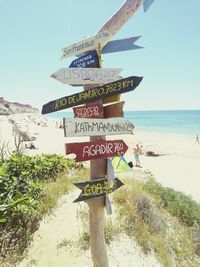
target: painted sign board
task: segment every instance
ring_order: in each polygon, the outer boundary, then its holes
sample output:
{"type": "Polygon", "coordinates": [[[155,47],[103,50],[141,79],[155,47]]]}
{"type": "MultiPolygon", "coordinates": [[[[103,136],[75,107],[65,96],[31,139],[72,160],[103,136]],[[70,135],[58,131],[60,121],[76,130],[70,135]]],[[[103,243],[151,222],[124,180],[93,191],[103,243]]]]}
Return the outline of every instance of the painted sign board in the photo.
{"type": "Polygon", "coordinates": [[[44,105],[43,106],[42,110],[42,114],[45,114],[57,111],[87,103],[92,102],[96,100],[102,99],[104,97],[116,95],[132,91],[139,85],[143,78],[144,77],[132,76],[131,76],[108,84],[107,84],[97,87],[84,91],[68,96],[62,97],[62,98],[51,101],[44,105]]]}
{"type": "Polygon", "coordinates": [[[61,68],[61,69],[51,75],[51,77],[56,79],[61,82],[65,84],[74,84],[78,85],[83,84],[104,84],[109,83],[115,81],[119,79],[119,73],[123,70],[119,68],[61,68]]]}
{"type": "Polygon", "coordinates": [[[76,161],[78,162],[96,159],[112,157],[120,155],[120,156],[125,154],[128,149],[128,147],[123,140],[111,140],[109,141],[99,141],[87,142],[73,143],[65,144],[65,149],[66,155],[71,154],[76,154],[76,161]]]}
{"type": "Polygon", "coordinates": [[[80,189],[81,189],[81,192],[78,198],[73,201],[74,203],[77,202],[86,200],[98,197],[105,196],[113,192],[119,188],[124,185],[118,178],[115,178],[112,184],[109,184],[108,180],[105,178],[100,178],[102,179],[98,179],[87,181],[75,183],[73,184],[76,186],[80,189]]]}
{"type": "Polygon", "coordinates": [[[99,61],[97,52],[94,50],[87,53],[87,54],[80,57],[72,61],[70,65],[69,64],[69,68],[89,68],[89,67],[91,68],[95,66],[99,65],[99,61]]]}
{"type": "Polygon", "coordinates": [[[89,106],[83,106],[75,107],[73,108],[74,116],[74,117],[79,118],[103,118],[103,107],[101,105],[97,104],[93,104],[89,106]]]}
{"type": "Polygon", "coordinates": [[[125,102],[123,101],[119,102],[118,102],[110,105],[104,106],[103,110],[104,114],[104,118],[111,118],[120,117],[124,117],[123,107],[125,102]]]}
{"type": "Polygon", "coordinates": [[[138,49],[143,47],[139,46],[138,46],[134,44],[135,41],[141,37],[139,36],[137,37],[132,37],[118,40],[114,40],[107,43],[103,48],[101,52],[103,54],[117,52],[132,50],[138,49]]]}
{"type": "Polygon", "coordinates": [[[98,104],[82,105],[84,106],[74,107],[73,110],[75,119],[76,118],[107,118],[124,117],[123,108],[125,102],[124,101],[120,101],[122,102],[119,102],[102,107],[102,106],[98,104]]]}
{"type": "Polygon", "coordinates": [[[145,2],[144,5],[145,12],[154,0],[127,0],[113,16],[102,26],[98,32],[99,33],[103,31],[109,31],[111,37],[116,34],[119,30],[130,18],[138,9],[142,4],[144,2],[145,2]]]}
{"type": "Polygon", "coordinates": [[[79,42],[73,44],[62,49],[63,54],[61,58],[62,59],[63,59],[77,55],[87,52],[91,50],[95,50],[98,46],[98,44],[100,44],[102,48],[106,42],[111,38],[110,33],[107,31],[103,31],[102,29],[102,31],[93,36],[86,38],[83,40],[79,42]]]}
{"type": "Polygon", "coordinates": [[[133,131],[134,127],[132,123],[130,123],[130,121],[123,119],[116,118],[112,119],[113,118],[105,119],[101,119],[79,118],[64,118],[63,121],[64,131],[65,137],[70,137],[87,136],[91,136],[112,135],[116,135],[133,134],[133,131]]]}

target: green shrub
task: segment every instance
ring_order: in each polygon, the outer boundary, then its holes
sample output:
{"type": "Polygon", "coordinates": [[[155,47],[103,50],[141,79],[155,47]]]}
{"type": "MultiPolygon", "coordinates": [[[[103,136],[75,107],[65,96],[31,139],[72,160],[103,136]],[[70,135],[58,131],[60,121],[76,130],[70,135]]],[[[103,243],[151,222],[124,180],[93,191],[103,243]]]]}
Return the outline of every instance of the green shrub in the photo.
{"type": "MultiPolygon", "coordinates": [[[[63,172],[68,166],[68,161],[64,157],[56,155],[45,155],[30,157],[26,155],[19,157],[14,153],[0,168],[0,186],[1,190],[0,195],[0,222],[5,222],[16,217],[20,214],[26,214],[30,213],[36,209],[37,205],[37,201],[40,197],[41,190],[40,185],[40,181],[50,179],[55,179],[58,173],[63,172]]],[[[70,167],[72,164],[70,160],[70,167]]]]}
{"type": "Polygon", "coordinates": [[[189,226],[199,226],[200,228],[200,205],[194,201],[189,197],[180,192],[175,191],[171,188],[163,187],[163,186],[152,179],[151,179],[144,184],[144,189],[150,193],[155,195],[160,198],[161,204],[164,207],[173,215],[178,217],[182,223],[183,223],[189,226]]]}
{"type": "Polygon", "coordinates": [[[59,155],[54,154],[52,155],[39,155],[32,157],[23,154],[19,156],[17,154],[13,153],[9,159],[5,160],[5,162],[0,162],[0,249],[0,258],[6,254],[6,250],[9,246],[12,250],[16,245],[19,247],[28,241],[30,234],[36,230],[35,228],[39,219],[38,210],[40,209],[39,204],[44,197],[43,185],[46,180],[55,181],[59,173],[61,173],[65,170],[74,168],[75,169],[81,167],[72,160],[69,160],[59,155]]]}

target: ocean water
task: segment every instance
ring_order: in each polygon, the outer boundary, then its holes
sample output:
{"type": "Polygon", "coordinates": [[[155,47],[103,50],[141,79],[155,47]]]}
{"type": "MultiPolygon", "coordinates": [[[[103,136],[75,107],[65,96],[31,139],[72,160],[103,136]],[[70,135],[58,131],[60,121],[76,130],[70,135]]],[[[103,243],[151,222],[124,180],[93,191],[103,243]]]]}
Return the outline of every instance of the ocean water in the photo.
{"type": "MultiPolygon", "coordinates": [[[[125,111],[124,114],[125,119],[131,120],[129,121],[135,125],[135,129],[146,131],[153,131],[165,133],[173,133],[193,136],[200,135],[200,110],[165,110],[167,111],[161,110],[163,111],[125,111]]],[[[63,117],[73,117],[73,112],[56,112],[54,113],[48,114],[48,118],[49,117],[56,119],[62,120],[63,117]]]]}
{"type": "Polygon", "coordinates": [[[200,134],[200,110],[170,110],[164,111],[137,111],[125,112],[125,117],[131,121],[137,129],[142,130],[154,131],[161,132],[170,133],[174,133],[186,135],[193,135],[200,134]]]}

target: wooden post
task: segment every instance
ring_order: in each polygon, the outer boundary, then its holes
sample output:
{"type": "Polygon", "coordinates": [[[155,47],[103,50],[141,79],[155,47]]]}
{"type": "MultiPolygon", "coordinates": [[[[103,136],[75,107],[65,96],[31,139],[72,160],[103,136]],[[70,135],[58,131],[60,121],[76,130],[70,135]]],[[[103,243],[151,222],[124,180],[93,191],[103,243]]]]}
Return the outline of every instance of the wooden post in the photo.
{"type": "MultiPolygon", "coordinates": [[[[109,265],[104,234],[104,215],[105,197],[98,197],[100,198],[92,199],[87,201],[89,208],[89,224],[90,236],[91,254],[93,263],[93,267],[108,267],[109,265]]],[[[105,177],[107,168],[106,163],[106,159],[99,159],[95,160],[90,160],[90,178],[91,180],[105,177]]],[[[90,141],[106,140],[105,136],[96,136],[94,137],[90,137],[90,141]]],[[[100,45],[98,48],[99,66],[95,67],[101,67],[101,62],[100,45]]],[[[96,86],[93,85],[86,85],[83,90],[87,90],[96,86]]],[[[98,100],[97,103],[103,106],[102,100],[98,100]]]]}

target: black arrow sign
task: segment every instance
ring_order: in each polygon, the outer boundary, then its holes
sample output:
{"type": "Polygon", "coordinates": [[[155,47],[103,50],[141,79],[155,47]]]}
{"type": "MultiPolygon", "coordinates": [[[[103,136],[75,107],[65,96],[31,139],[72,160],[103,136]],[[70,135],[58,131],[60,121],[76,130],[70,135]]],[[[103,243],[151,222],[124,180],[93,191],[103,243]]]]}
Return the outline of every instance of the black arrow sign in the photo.
{"type": "Polygon", "coordinates": [[[92,102],[105,97],[116,95],[128,92],[133,90],[139,85],[143,78],[144,77],[131,76],[126,78],[107,84],[94,88],[84,91],[68,96],[52,101],[44,105],[43,106],[42,110],[42,114],[45,114],[61,110],[72,107],[90,102],[92,102]]]}
{"type": "Polygon", "coordinates": [[[78,198],[73,201],[73,202],[77,202],[82,201],[93,198],[102,196],[107,195],[113,192],[124,184],[117,178],[115,178],[113,182],[109,185],[107,178],[101,178],[103,179],[90,180],[90,181],[75,183],[73,184],[75,185],[82,190],[82,191],[78,198]]]}

